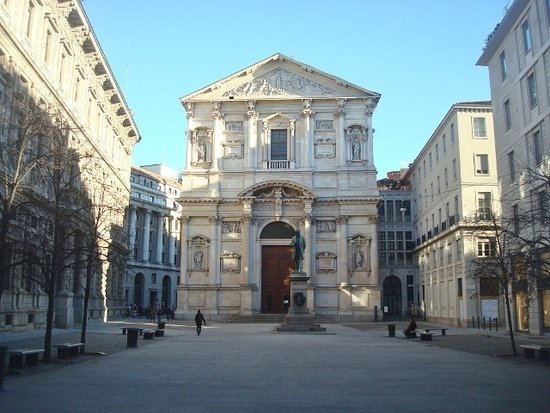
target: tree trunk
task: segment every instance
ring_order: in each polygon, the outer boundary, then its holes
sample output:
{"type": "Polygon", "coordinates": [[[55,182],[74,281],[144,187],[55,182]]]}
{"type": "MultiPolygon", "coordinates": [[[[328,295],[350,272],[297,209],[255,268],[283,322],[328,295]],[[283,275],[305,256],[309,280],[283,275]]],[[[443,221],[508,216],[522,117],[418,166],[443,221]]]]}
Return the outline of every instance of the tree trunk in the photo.
{"type": "Polygon", "coordinates": [[[505,301],[506,305],[507,319],[509,334],[513,353],[514,357],[518,355],[516,346],[514,333],[511,312],[510,300],[511,300],[509,288],[505,288],[505,301]]]}

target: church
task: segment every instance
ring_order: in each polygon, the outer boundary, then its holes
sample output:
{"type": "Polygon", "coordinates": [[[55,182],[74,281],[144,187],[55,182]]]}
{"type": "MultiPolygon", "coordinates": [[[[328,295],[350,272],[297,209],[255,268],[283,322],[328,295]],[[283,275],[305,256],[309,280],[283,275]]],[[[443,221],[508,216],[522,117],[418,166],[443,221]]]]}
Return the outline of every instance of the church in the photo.
{"type": "Polygon", "coordinates": [[[191,319],[199,308],[209,320],[223,320],[235,315],[284,314],[289,306],[289,277],[294,268],[291,239],[298,229],[306,240],[303,269],[309,277],[307,285],[307,307],[311,313],[335,321],[372,321],[381,314],[377,243],[377,205],[379,201],[373,152],[372,117],[381,95],[354,84],[278,53],[180,99],[187,116],[187,157],[183,174],[183,189],[178,202],[182,209],[181,242],[181,275],[177,286],[178,318],[191,319]]]}

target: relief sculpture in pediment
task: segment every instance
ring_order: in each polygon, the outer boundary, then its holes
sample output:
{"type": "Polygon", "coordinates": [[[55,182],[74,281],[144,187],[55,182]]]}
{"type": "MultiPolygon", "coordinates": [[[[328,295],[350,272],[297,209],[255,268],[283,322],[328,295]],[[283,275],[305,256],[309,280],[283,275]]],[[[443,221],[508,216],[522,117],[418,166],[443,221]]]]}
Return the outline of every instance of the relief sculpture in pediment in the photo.
{"type": "Polygon", "coordinates": [[[278,68],[263,75],[249,82],[225,92],[222,96],[238,96],[261,95],[276,96],[299,95],[305,96],[312,95],[332,96],[337,92],[323,85],[280,68],[278,68]]]}

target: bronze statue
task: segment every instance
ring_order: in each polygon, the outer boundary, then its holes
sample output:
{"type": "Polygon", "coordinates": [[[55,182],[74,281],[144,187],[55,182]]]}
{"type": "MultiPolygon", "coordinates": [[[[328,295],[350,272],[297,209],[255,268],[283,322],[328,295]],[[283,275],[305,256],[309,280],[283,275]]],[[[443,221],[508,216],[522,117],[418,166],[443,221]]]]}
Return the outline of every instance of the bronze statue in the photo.
{"type": "Polygon", "coordinates": [[[300,230],[296,230],[295,234],[291,240],[291,246],[293,246],[293,252],[292,257],[295,263],[295,271],[303,271],[303,267],[304,253],[306,246],[305,238],[300,234],[300,230]]]}

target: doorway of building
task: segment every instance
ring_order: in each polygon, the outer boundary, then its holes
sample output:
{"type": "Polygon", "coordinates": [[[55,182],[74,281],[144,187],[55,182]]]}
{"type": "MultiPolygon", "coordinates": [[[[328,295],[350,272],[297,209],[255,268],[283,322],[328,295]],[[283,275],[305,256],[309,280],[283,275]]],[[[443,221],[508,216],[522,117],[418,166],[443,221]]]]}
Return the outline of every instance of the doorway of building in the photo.
{"type": "Polygon", "coordinates": [[[283,246],[263,245],[262,250],[262,313],[287,313],[290,300],[290,275],[293,270],[292,253],[292,247],[288,246],[283,246]]]}
{"type": "Polygon", "coordinates": [[[383,304],[384,318],[387,319],[402,318],[402,303],[401,282],[399,278],[395,276],[389,276],[384,280],[383,285],[383,304]]]}

